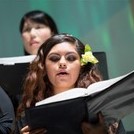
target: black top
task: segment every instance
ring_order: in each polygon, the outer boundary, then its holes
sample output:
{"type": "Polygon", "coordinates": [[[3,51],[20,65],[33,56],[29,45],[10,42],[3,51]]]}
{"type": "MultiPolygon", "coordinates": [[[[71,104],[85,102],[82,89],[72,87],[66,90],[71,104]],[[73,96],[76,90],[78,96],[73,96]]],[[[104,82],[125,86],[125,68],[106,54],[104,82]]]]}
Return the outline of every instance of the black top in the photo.
{"type": "Polygon", "coordinates": [[[14,111],[14,109],[11,101],[9,97],[4,90],[0,87],[0,133],[3,134],[9,134],[13,126],[13,122],[15,118],[14,111]]]}

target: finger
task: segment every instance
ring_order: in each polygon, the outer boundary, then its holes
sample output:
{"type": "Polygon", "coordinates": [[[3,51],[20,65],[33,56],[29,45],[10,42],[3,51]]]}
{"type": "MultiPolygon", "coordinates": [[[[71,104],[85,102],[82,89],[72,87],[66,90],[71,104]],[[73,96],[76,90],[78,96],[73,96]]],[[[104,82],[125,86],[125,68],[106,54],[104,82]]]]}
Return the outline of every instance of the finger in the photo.
{"type": "Polygon", "coordinates": [[[26,127],[23,127],[20,131],[21,134],[29,134],[30,129],[29,126],[24,126],[26,127]]]}

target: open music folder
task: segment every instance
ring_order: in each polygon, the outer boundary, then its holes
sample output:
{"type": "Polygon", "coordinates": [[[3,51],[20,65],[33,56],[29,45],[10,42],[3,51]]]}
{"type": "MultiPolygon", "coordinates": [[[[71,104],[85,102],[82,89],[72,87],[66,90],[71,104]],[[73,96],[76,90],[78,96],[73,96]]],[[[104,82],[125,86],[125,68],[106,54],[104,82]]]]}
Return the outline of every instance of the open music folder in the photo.
{"type": "Polygon", "coordinates": [[[110,125],[112,123],[116,121],[120,121],[122,118],[131,113],[134,112],[134,71],[131,72],[122,76],[107,80],[106,80],[92,84],[86,89],[84,88],[75,88],[58,94],[43,100],[39,102],[37,102],[35,107],[27,108],[25,112],[26,116],[27,123],[30,127],[31,129],[42,128],[46,128],[47,130],[47,134],[56,134],[54,133],[63,134],[82,134],[81,125],[81,124],[83,120],[87,120],[92,123],[92,117],[96,116],[98,112],[102,113],[104,117],[106,125],[110,125]]]}
{"type": "Polygon", "coordinates": [[[5,90],[10,94],[14,95],[21,94],[22,92],[22,86],[24,78],[28,70],[28,67],[30,63],[35,57],[35,55],[32,55],[28,56],[24,56],[12,57],[0,58],[0,83],[1,87],[5,90]]]}

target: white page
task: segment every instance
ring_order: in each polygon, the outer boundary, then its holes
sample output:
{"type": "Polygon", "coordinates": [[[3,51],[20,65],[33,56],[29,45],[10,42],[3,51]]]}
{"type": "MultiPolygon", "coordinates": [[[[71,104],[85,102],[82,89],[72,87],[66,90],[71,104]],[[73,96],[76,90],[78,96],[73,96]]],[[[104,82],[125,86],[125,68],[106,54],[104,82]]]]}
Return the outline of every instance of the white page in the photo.
{"type": "Polygon", "coordinates": [[[32,62],[36,56],[37,55],[27,55],[29,56],[24,56],[12,57],[0,58],[0,64],[7,65],[13,65],[17,63],[25,63],[32,62]]]}

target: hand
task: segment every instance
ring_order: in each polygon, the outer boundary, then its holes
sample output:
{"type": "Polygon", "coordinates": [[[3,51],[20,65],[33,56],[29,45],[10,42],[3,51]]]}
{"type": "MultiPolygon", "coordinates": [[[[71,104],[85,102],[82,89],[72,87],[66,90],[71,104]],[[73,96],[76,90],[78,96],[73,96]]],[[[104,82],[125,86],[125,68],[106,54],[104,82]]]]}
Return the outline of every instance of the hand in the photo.
{"type": "Polygon", "coordinates": [[[99,114],[95,114],[97,115],[93,117],[95,118],[91,118],[93,119],[89,121],[82,122],[82,128],[83,134],[109,134],[111,133],[107,133],[107,126],[106,128],[105,123],[103,115],[101,113],[97,113],[99,114]]]}
{"type": "Polygon", "coordinates": [[[42,128],[30,131],[30,130],[29,126],[26,126],[22,128],[20,132],[22,134],[44,134],[48,131],[46,129],[42,128]]]}

